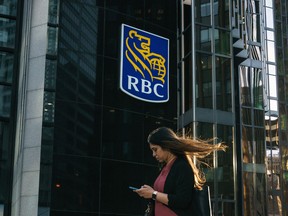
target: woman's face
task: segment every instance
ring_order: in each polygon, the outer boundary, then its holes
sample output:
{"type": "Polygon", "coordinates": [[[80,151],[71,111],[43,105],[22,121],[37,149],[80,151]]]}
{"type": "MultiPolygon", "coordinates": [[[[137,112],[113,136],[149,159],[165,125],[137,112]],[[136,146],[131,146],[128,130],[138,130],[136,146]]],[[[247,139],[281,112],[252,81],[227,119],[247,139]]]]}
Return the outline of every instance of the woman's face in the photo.
{"type": "Polygon", "coordinates": [[[150,149],[152,150],[153,156],[158,162],[167,162],[168,157],[169,155],[169,151],[168,151],[164,149],[160,146],[158,145],[150,144],[150,149]]]}

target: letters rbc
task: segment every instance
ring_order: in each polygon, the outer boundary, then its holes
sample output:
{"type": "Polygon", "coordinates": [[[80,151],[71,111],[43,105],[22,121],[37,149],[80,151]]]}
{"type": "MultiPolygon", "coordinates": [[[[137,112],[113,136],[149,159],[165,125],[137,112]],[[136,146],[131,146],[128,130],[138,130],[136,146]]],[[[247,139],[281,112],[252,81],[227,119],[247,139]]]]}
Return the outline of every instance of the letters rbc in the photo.
{"type": "Polygon", "coordinates": [[[164,97],[164,96],[159,94],[158,92],[158,88],[162,88],[163,90],[164,86],[161,84],[155,84],[153,88],[151,88],[151,82],[147,80],[143,79],[142,78],[140,83],[139,80],[139,79],[135,77],[131,76],[128,75],[128,89],[131,90],[132,88],[136,91],[139,92],[139,88],[140,89],[142,93],[149,94],[153,91],[154,94],[158,97],[164,97]]]}

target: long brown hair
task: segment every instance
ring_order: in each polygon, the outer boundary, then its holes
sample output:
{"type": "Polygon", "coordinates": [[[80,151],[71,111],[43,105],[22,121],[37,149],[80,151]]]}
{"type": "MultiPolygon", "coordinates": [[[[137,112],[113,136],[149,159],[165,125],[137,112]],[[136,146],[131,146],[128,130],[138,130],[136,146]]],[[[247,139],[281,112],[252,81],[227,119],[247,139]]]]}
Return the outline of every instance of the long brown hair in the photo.
{"type": "Polygon", "coordinates": [[[213,139],[205,141],[198,139],[184,138],[177,135],[172,129],[165,127],[159,127],[150,133],[147,140],[149,144],[159,145],[162,148],[169,151],[173,154],[177,156],[185,156],[190,165],[192,169],[194,174],[194,178],[195,182],[194,187],[198,189],[202,189],[202,187],[206,181],[204,173],[197,167],[193,161],[195,159],[200,162],[202,161],[198,159],[204,158],[213,152],[213,151],[224,150],[228,147],[223,144],[224,143],[210,144],[209,145],[209,141],[213,140],[213,139]]]}

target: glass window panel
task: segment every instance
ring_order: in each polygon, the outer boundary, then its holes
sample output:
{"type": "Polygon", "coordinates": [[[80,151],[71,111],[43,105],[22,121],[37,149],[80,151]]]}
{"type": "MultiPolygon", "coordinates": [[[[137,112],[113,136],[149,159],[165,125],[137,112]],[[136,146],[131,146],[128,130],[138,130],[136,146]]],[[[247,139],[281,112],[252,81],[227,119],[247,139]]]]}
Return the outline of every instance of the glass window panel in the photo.
{"type": "Polygon", "coordinates": [[[267,40],[269,40],[274,41],[275,39],[274,32],[272,31],[267,30],[266,32],[267,34],[267,40]]]}
{"type": "Polygon", "coordinates": [[[195,14],[196,22],[203,23],[201,24],[211,25],[211,5],[210,0],[207,0],[203,1],[196,1],[195,4],[195,14]]]}
{"type": "Polygon", "coordinates": [[[223,211],[223,215],[229,215],[234,212],[235,212],[235,203],[231,202],[223,202],[222,207],[223,209],[222,213],[223,211]]]}
{"type": "Polygon", "coordinates": [[[242,138],[241,140],[242,144],[243,162],[244,163],[252,163],[253,161],[254,150],[253,141],[253,137],[252,128],[250,127],[244,127],[243,125],[242,130],[242,138]]]}
{"type": "MultiPolygon", "coordinates": [[[[279,108],[280,108],[279,111],[279,124],[280,128],[283,132],[285,135],[285,130],[287,130],[288,122],[288,106],[283,105],[285,104],[280,103],[279,108]]],[[[285,141],[286,143],[286,140],[285,141]]]]}
{"type": "Polygon", "coordinates": [[[285,65],[284,67],[284,63],[283,59],[284,61],[283,50],[281,49],[276,49],[277,55],[276,53],[277,59],[277,70],[279,75],[284,75],[285,69],[284,71],[285,65]]]}
{"type": "MultiPolygon", "coordinates": [[[[53,166],[53,177],[51,188],[52,188],[51,199],[51,208],[60,211],[69,211],[98,212],[99,202],[99,182],[100,164],[99,159],[91,157],[78,157],[74,155],[73,156],[65,154],[61,155],[54,154],[53,159],[53,163],[58,165],[53,166]]],[[[109,187],[114,189],[118,187],[109,187]]]]}
{"type": "Polygon", "coordinates": [[[262,73],[261,69],[253,69],[253,68],[250,70],[254,72],[251,74],[253,77],[253,91],[254,103],[254,107],[262,109],[263,107],[263,86],[262,77],[262,73]]]}
{"type": "Polygon", "coordinates": [[[100,197],[101,201],[100,206],[101,211],[106,212],[110,212],[111,216],[114,215],[141,215],[145,207],[141,204],[147,205],[145,201],[143,204],[143,200],[139,199],[135,199],[135,194],[128,189],[128,186],[132,184],[134,186],[139,186],[146,182],[151,185],[153,184],[155,176],[157,176],[159,172],[157,166],[145,166],[145,165],[129,163],[121,161],[103,160],[101,169],[102,173],[101,178],[101,188],[100,197]],[[111,180],[115,179],[115,176],[117,176],[117,181],[113,181],[113,186],[111,186],[111,180]],[[118,200],[123,200],[123,197],[126,197],[124,202],[118,200]],[[112,197],[111,194],[115,194],[112,197]],[[113,172],[110,171],[113,170],[113,172]],[[113,203],[113,205],[110,204],[113,203]],[[133,206],[133,208],[130,207],[133,206]]]}
{"type": "MultiPolygon", "coordinates": [[[[190,53],[192,48],[191,43],[191,26],[190,26],[184,31],[183,35],[184,33],[184,56],[188,55],[189,51],[190,53]]],[[[197,36],[196,38],[198,38],[197,36]]]]}
{"type": "Polygon", "coordinates": [[[273,111],[279,112],[278,111],[278,104],[277,100],[271,100],[270,98],[269,102],[270,106],[270,110],[273,111]]]}
{"type": "Polygon", "coordinates": [[[58,54],[57,53],[58,39],[58,28],[52,27],[48,27],[48,37],[47,50],[47,54],[54,55],[58,54]]]}
{"type": "Polygon", "coordinates": [[[230,40],[230,33],[231,32],[218,29],[215,29],[214,32],[215,48],[215,52],[221,54],[230,55],[231,51],[230,40]]]}
{"type": "Polygon", "coordinates": [[[226,144],[228,147],[225,153],[221,151],[217,152],[218,168],[217,168],[220,175],[221,177],[219,182],[218,184],[219,192],[224,200],[225,199],[234,200],[234,182],[233,161],[233,131],[231,126],[219,125],[218,123],[217,128],[217,133],[216,137],[220,139],[218,140],[226,144]]]}
{"type": "MultiPolygon", "coordinates": [[[[254,134],[255,139],[255,143],[256,151],[255,150],[256,162],[258,164],[265,164],[266,153],[265,140],[265,133],[264,128],[254,128],[255,136],[254,134]]],[[[263,116],[264,113],[259,111],[260,115],[258,115],[261,121],[262,121],[262,125],[260,126],[264,126],[264,121],[261,119],[265,118],[263,116]]]]}
{"type": "Polygon", "coordinates": [[[14,60],[14,55],[9,53],[1,52],[0,53],[0,82],[3,82],[12,83],[13,70],[14,60]]]}
{"type": "MultiPolygon", "coordinates": [[[[7,184],[8,182],[7,180],[10,175],[8,171],[9,171],[9,166],[8,168],[9,163],[8,158],[10,156],[8,153],[9,149],[9,130],[8,123],[2,122],[0,122],[0,167],[1,165],[0,174],[0,199],[3,203],[4,200],[8,201],[7,199],[8,195],[9,187],[7,184]]],[[[1,214],[1,210],[0,212],[1,214]]]]}
{"type": "Polygon", "coordinates": [[[270,8],[266,7],[266,27],[269,28],[274,29],[274,19],[273,12],[272,8],[270,8]]]}
{"type": "Polygon", "coordinates": [[[201,139],[210,139],[214,137],[213,134],[213,125],[212,123],[200,122],[199,121],[197,128],[197,137],[201,139]]]}
{"type": "Polygon", "coordinates": [[[186,5],[184,1],[184,29],[188,28],[186,27],[190,25],[191,25],[191,5],[186,5]]]}
{"type": "Polygon", "coordinates": [[[256,110],[255,108],[254,113],[254,123],[256,126],[260,126],[263,127],[264,125],[264,117],[265,119],[264,115],[264,111],[262,110],[256,110]]]}
{"type": "Polygon", "coordinates": [[[49,0],[49,10],[48,15],[49,23],[54,24],[58,24],[59,14],[59,1],[57,0],[49,0]]]}
{"type": "Polygon", "coordinates": [[[209,52],[211,52],[211,45],[212,29],[207,27],[203,26],[196,25],[196,40],[195,45],[196,43],[196,48],[197,50],[201,50],[209,52]]]}
{"type": "Polygon", "coordinates": [[[261,29],[262,28],[258,27],[262,25],[261,22],[260,14],[253,14],[252,17],[253,22],[252,27],[252,33],[251,31],[252,35],[252,40],[256,42],[261,42],[261,29]]]}
{"type": "Polygon", "coordinates": [[[0,1],[0,14],[7,15],[16,16],[17,10],[17,0],[6,0],[2,1],[4,0],[0,1]]]}
{"type": "MultiPolygon", "coordinates": [[[[277,20],[281,20],[281,10],[284,6],[282,4],[280,0],[278,1],[274,1],[275,3],[274,2],[274,7],[272,7],[275,14],[275,19],[277,20]]],[[[283,4],[285,2],[282,0],[283,4]]]]}
{"type": "MultiPolygon", "coordinates": [[[[153,23],[158,25],[173,30],[171,31],[175,31],[177,29],[172,28],[176,26],[176,21],[175,17],[177,16],[176,13],[177,10],[175,10],[176,8],[177,1],[157,0],[158,1],[152,0],[144,0],[146,1],[140,0],[136,0],[137,4],[134,3],[136,1],[132,0],[125,0],[127,1],[127,5],[135,5],[139,6],[139,5],[145,8],[145,20],[146,18],[148,22],[153,22],[153,23]],[[139,3],[144,1],[144,5],[139,3]],[[133,2],[134,4],[131,4],[129,1],[133,2]]],[[[112,0],[112,2],[119,2],[119,4],[123,5],[123,2],[117,1],[112,0]]],[[[125,8],[128,8],[125,3],[125,8]]],[[[131,15],[131,12],[127,13],[131,15]]]]}
{"type": "Polygon", "coordinates": [[[41,166],[40,172],[39,199],[39,211],[46,209],[50,207],[49,202],[50,204],[51,194],[52,172],[53,158],[53,154],[54,132],[54,127],[43,127],[42,129],[42,133],[41,154],[41,162],[40,166],[41,166]]]}
{"type": "Polygon", "coordinates": [[[252,125],[251,110],[250,108],[242,108],[242,118],[243,124],[250,125],[252,125]]]}
{"type": "Polygon", "coordinates": [[[213,11],[214,9],[214,17],[215,25],[219,27],[228,28],[230,25],[230,16],[229,9],[230,7],[229,2],[231,1],[227,0],[214,0],[213,11]]]}
{"type": "Polygon", "coordinates": [[[257,214],[260,215],[268,215],[267,212],[267,205],[263,203],[265,203],[267,201],[266,196],[267,192],[266,191],[267,186],[266,183],[266,174],[262,173],[256,173],[256,195],[255,193],[256,203],[255,201],[256,205],[255,207],[257,210],[257,214]]]}
{"type": "Polygon", "coordinates": [[[0,18],[0,46],[11,48],[14,48],[15,44],[15,36],[16,26],[16,22],[17,21],[4,18],[0,18]]]}
{"type": "Polygon", "coordinates": [[[276,75],[276,66],[274,65],[268,64],[268,73],[272,75],[276,75]]]}
{"type": "MultiPolygon", "coordinates": [[[[197,138],[204,139],[204,140],[213,138],[213,124],[211,123],[199,122],[197,126],[197,130],[196,135],[197,133],[197,138]]],[[[214,173],[214,169],[207,169],[206,165],[205,167],[204,165],[203,167],[207,182],[211,182],[213,181],[214,173]]],[[[202,161],[209,165],[210,167],[214,167],[213,158],[213,154],[210,155],[204,159],[202,161]]],[[[211,188],[211,191],[213,191],[213,188],[211,188]]],[[[212,143],[211,144],[212,146],[212,143]]]]}
{"type": "Polygon", "coordinates": [[[196,68],[197,66],[196,83],[197,87],[196,98],[197,99],[196,104],[199,107],[207,108],[211,108],[213,107],[212,88],[212,56],[203,54],[200,54],[196,55],[196,68]]]}
{"type": "Polygon", "coordinates": [[[273,1],[271,0],[265,0],[265,5],[269,7],[273,7],[273,1]]]}
{"type": "Polygon", "coordinates": [[[240,88],[241,96],[241,104],[245,106],[251,106],[251,98],[250,81],[250,77],[249,68],[247,67],[240,67],[240,82],[241,90],[240,88]]]}
{"type": "Polygon", "coordinates": [[[194,89],[193,90],[192,80],[193,82],[192,75],[193,77],[191,65],[191,53],[184,61],[184,75],[185,89],[184,87],[185,95],[185,109],[186,111],[192,108],[193,100],[192,94],[194,89]]]}
{"type": "Polygon", "coordinates": [[[45,74],[45,88],[48,89],[55,89],[56,85],[56,78],[57,64],[57,60],[52,60],[46,59],[45,74]]]}
{"type": "Polygon", "coordinates": [[[277,97],[277,89],[276,76],[270,75],[269,76],[269,96],[272,97],[277,97]]]}
{"type": "MultiPolygon", "coordinates": [[[[100,128],[101,121],[102,115],[102,110],[91,102],[90,104],[84,103],[78,103],[71,101],[63,100],[56,101],[55,118],[55,123],[57,126],[57,130],[55,130],[55,137],[54,152],[61,154],[65,154],[69,151],[69,154],[85,156],[92,156],[97,157],[100,153],[100,144],[102,140],[100,142],[102,130],[100,128]]],[[[109,118],[104,121],[110,122],[109,118]]],[[[112,136],[106,135],[110,138],[112,136]]],[[[103,150],[104,153],[104,147],[103,150]]]]}
{"type": "Polygon", "coordinates": [[[256,215],[255,214],[256,210],[255,209],[254,201],[255,195],[255,190],[254,181],[255,177],[254,173],[250,172],[243,172],[243,215],[248,216],[256,215]]]}
{"type": "Polygon", "coordinates": [[[217,109],[228,111],[232,111],[232,105],[231,84],[231,60],[227,58],[217,57],[216,58],[216,63],[215,61],[216,67],[216,94],[217,98],[216,99],[216,103],[217,109]]]}
{"type": "Polygon", "coordinates": [[[52,123],[54,122],[55,110],[55,93],[51,92],[44,92],[44,105],[43,120],[44,122],[48,122],[52,123]]]}
{"type": "Polygon", "coordinates": [[[273,62],[275,62],[275,42],[269,41],[267,41],[267,49],[268,57],[268,61],[273,62]]]}
{"type": "Polygon", "coordinates": [[[11,87],[7,86],[0,85],[0,116],[3,117],[9,117],[10,115],[11,99],[11,87]]]}
{"type": "MultiPolygon", "coordinates": [[[[276,27],[276,46],[281,47],[283,46],[282,39],[283,35],[284,35],[282,27],[282,23],[281,22],[277,22],[276,27]]],[[[280,49],[281,51],[283,50],[281,49],[280,49]]],[[[279,58],[278,56],[277,58],[279,58]]]]}

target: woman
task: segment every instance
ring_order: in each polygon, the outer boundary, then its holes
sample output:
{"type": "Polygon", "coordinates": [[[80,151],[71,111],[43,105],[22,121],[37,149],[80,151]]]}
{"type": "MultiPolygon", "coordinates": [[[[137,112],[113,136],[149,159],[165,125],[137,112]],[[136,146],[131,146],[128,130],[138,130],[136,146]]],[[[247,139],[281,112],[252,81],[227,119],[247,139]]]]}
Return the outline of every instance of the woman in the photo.
{"type": "Polygon", "coordinates": [[[219,144],[213,145],[203,141],[182,138],[177,136],[170,128],[165,127],[161,127],[149,133],[148,142],[155,158],[159,162],[165,164],[155,182],[153,188],[148,185],[144,185],[139,189],[134,191],[140,196],[147,199],[151,199],[155,200],[155,216],[173,216],[177,215],[182,216],[188,216],[196,215],[192,203],[192,195],[194,188],[201,190],[205,182],[205,178],[198,169],[193,162],[193,158],[203,158],[216,150],[225,150],[226,146],[219,144]]]}

